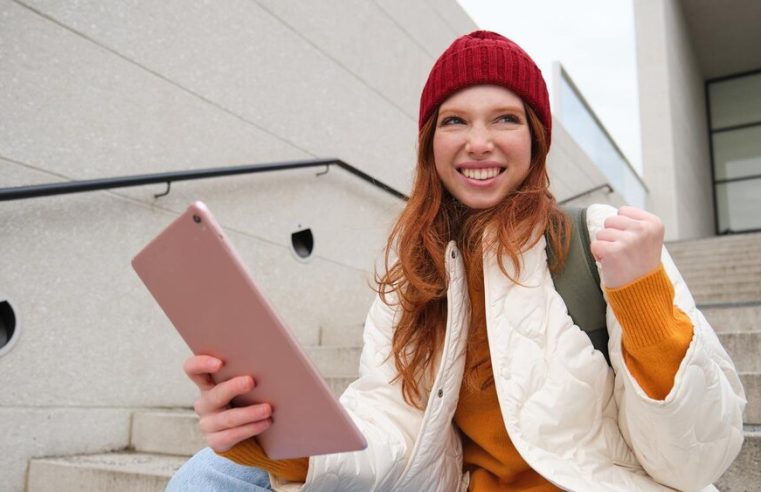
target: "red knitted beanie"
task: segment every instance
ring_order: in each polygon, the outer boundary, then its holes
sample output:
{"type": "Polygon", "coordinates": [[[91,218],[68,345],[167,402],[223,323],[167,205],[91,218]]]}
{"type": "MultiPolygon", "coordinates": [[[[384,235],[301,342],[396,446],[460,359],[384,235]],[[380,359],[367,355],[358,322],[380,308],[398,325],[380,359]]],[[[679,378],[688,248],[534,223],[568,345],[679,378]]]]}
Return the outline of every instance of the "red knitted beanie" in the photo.
{"type": "Polygon", "coordinates": [[[540,70],[526,52],[512,41],[496,33],[488,31],[476,31],[456,39],[443,53],[434,64],[421,95],[419,118],[419,130],[442,102],[457,91],[470,86],[482,84],[490,84],[502,86],[511,90],[535,111],[546,129],[548,144],[551,137],[552,123],[548,92],[540,70]]]}

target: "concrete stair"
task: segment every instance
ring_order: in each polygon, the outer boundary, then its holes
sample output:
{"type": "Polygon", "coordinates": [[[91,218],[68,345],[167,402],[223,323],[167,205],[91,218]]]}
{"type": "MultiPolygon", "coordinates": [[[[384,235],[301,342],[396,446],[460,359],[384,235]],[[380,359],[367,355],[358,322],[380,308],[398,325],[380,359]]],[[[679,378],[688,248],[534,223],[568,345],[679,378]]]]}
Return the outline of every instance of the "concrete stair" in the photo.
{"type": "MultiPolygon", "coordinates": [[[[117,452],[33,459],[29,464],[27,492],[119,491],[163,491],[172,475],[191,456],[206,445],[198,426],[198,418],[192,410],[186,409],[141,410],[133,413],[129,449],[117,452]]],[[[337,396],[356,378],[360,349],[355,347],[328,346],[324,347],[308,347],[307,351],[317,367],[325,377],[327,384],[337,396]]]]}
{"type": "Polygon", "coordinates": [[[307,347],[307,352],[310,358],[320,372],[323,377],[328,378],[356,377],[361,351],[361,347],[355,346],[320,346],[318,347],[307,347]]]}
{"type": "MultiPolygon", "coordinates": [[[[673,243],[668,248],[702,311],[711,324],[736,365],[748,398],[744,419],[746,424],[743,450],[731,467],[716,484],[721,491],[761,490],[761,417],[761,233],[673,243]]],[[[147,410],[133,413],[129,450],[112,453],[36,459],[29,461],[28,491],[163,491],[172,474],[194,453],[205,445],[197,425],[197,418],[191,410],[147,410]]],[[[307,348],[307,352],[333,392],[338,396],[356,377],[362,342],[362,325],[322,328],[319,339],[322,345],[307,348]]]]}
{"type": "Polygon", "coordinates": [[[75,456],[32,459],[29,464],[27,488],[28,492],[119,491],[164,491],[171,476],[191,455],[206,445],[198,427],[196,414],[189,410],[154,410],[134,412],[132,419],[129,449],[117,452],[75,456]]]}
{"type": "Polygon", "coordinates": [[[192,410],[151,410],[135,412],[132,417],[130,448],[142,453],[150,453],[166,455],[191,456],[207,445],[198,425],[198,418],[192,410]]]}
{"type": "Polygon", "coordinates": [[[717,333],[722,344],[733,359],[749,401],[744,414],[745,430],[745,441],[741,453],[730,468],[715,485],[722,491],[740,491],[761,490],[761,410],[761,234],[756,233],[673,243],[667,246],[701,310],[717,333]]]}
{"type": "Polygon", "coordinates": [[[121,452],[54,458],[41,458],[30,461],[27,490],[31,492],[108,491],[163,491],[173,473],[187,460],[187,456],[172,456],[143,453],[133,453],[121,452]]]}

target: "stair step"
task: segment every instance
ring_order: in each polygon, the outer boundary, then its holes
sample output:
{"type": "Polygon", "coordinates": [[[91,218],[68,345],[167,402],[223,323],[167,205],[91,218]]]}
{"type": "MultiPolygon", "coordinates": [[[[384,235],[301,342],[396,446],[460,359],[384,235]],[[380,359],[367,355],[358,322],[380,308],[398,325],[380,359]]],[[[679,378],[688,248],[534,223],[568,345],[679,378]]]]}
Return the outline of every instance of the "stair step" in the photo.
{"type": "Polygon", "coordinates": [[[119,492],[146,491],[164,491],[172,474],[187,461],[187,456],[175,456],[141,453],[118,452],[111,453],[53,458],[39,458],[31,460],[29,466],[27,492],[66,492],[99,491],[119,492]]]}
{"type": "Polygon", "coordinates": [[[720,255],[730,255],[743,254],[752,255],[761,253],[761,236],[756,236],[755,240],[742,242],[730,243],[723,243],[719,240],[712,243],[708,242],[704,244],[690,244],[666,243],[666,247],[672,255],[682,258],[689,258],[708,257],[720,255]]]}
{"type": "Polygon", "coordinates": [[[757,258],[761,256],[761,238],[754,243],[750,243],[722,246],[718,246],[714,248],[708,247],[684,249],[685,248],[675,248],[670,245],[666,246],[669,252],[672,256],[681,260],[705,260],[709,261],[715,258],[741,258],[739,257],[757,258]]]}
{"type": "Polygon", "coordinates": [[[355,376],[348,376],[344,377],[332,377],[326,378],[326,382],[336,397],[339,397],[351,383],[355,381],[358,378],[355,376]]]}
{"type": "Polygon", "coordinates": [[[349,377],[357,374],[361,349],[360,347],[326,346],[311,346],[305,348],[310,358],[324,378],[349,377]]]}
{"type": "Polygon", "coordinates": [[[737,458],[730,467],[724,474],[714,485],[723,492],[746,492],[754,490],[759,490],[759,484],[761,484],[761,427],[755,426],[746,426],[745,431],[745,440],[741,451],[737,458]]]}
{"type": "Polygon", "coordinates": [[[743,302],[739,300],[743,298],[761,300],[761,285],[758,281],[738,282],[731,283],[718,280],[709,284],[697,284],[699,285],[688,284],[692,293],[695,298],[701,297],[706,297],[715,298],[728,296],[736,302],[743,302]]]}
{"type": "Polygon", "coordinates": [[[712,263],[723,260],[730,264],[733,261],[758,261],[761,256],[761,251],[757,244],[752,247],[729,249],[724,248],[713,250],[708,249],[693,251],[676,251],[672,248],[667,246],[668,251],[677,263],[702,262],[712,263]]]}
{"type": "Polygon", "coordinates": [[[690,290],[697,305],[724,303],[761,303],[761,294],[755,289],[748,291],[723,291],[718,289],[706,290],[696,290],[690,290]]]}
{"type": "Polygon", "coordinates": [[[730,283],[741,282],[746,282],[761,278],[761,263],[750,263],[742,265],[733,265],[732,269],[725,268],[723,265],[713,265],[705,264],[690,266],[686,266],[677,264],[677,268],[689,286],[693,288],[696,284],[705,283],[710,283],[711,281],[720,280],[730,283]]]}
{"type": "Polygon", "coordinates": [[[735,306],[731,305],[719,306],[698,306],[715,331],[718,333],[725,332],[747,332],[756,330],[761,332],[761,303],[754,303],[754,304],[735,306]]]}
{"type": "Polygon", "coordinates": [[[359,347],[363,345],[363,325],[361,324],[346,326],[335,326],[321,327],[319,346],[348,346],[359,347]]]}
{"type": "Polygon", "coordinates": [[[725,261],[725,258],[719,258],[718,261],[682,261],[675,259],[675,263],[682,273],[699,274],[703,273],[712,274],[731,274],[740,273],[746,271],[751,271],[756,272],[761,271],[761,260],[757,261],[751,261],[743,263],[725,261]]]}
{"type": "Polygon", "coordinates": [[[674,263],[678,267],[679,271],[686,275],[697,275],[706,273],[724,275],[729,275],[747,272],[758,272],[761,267],[761,257],[755,258],[738,258],[721,256],[711,259],[695,259],[689,260],[674,258],[674,263]]]}
{"type": "Polygon", "coordinates": [[[733,272],[713,271],[700,270],[693,273],[681,271],[681,272],[688,286],[693,289],[698,286],[718,284],[731,284],[758,283],[761,278],[761,266],[754,266],[733,272]]]}
{"type": "Polygon", "coordinates": [[[709,244],[713,242],[729,244],[734,242],[737,243],[745,241],[751,241],[761,236],[761,233],[757,232],[749,232],[745,233],[732,234],[717,236],[712,236],[694,239],[690,239],[674,241],[669,242],[670,245],[681,245],[704,244],[709,244]]]}
{"type": "Polygon", "coordinates": [[[761,373],[756,372],[754,373],[740,373],[739,376],[745,391],[746,397],[748,402],[744,414],[744,421],[746,424],[761,425],[761,373]]]}
{"type": "Polygon", "coordinates": [[[751,250],[761,248],[761,233],[751,233],[749,234],[740,234],[728,236],[716,236],[694,240],[690,240],[671,242],[666,243],[667,248],[677,254],[694,254],[719,250],[751,250]]]}
{"type": "Polygon", "coordinates": [[[754,291],[761,292],[761,274],[753,276],[748,276],[745,278],[734,278],[724,275],[718,275],[711,279],[707,278],[699,279],[690,283],[686,276],[685,279],[691,291],[697,291],[713,289],[721,289],[722,291],[737,292],[754,291]]]}
{"type": "Polygon", "coordinates": [[[722,333],[718,334],[721,343],[732,359],[739,373],[740,372],[750,372],[761,373],[761,332],[741,332],[737,333],[722,333]]]}
{"type": "Polygon", "coordinates": [[[136,452],[191,456],[207,445],[198,425],[198,416],[191,410],[179,409],[177,410],[152,410],[135,412],[132,417],[131,446],[136,452]]]}
{"type": "Polygon", "coordinates": [[[709,261],[716,258],[756,258],[761,257],[761,248],[758,243],[761,243],[760,239],[757,244],[744,244],[732,245],[728,247],[706,248],[693,248],[688,250],[682,249],[675,249],[671,246],[666,246],[669,252],[672,256],[681,260],[700,260],[709,261]]]}

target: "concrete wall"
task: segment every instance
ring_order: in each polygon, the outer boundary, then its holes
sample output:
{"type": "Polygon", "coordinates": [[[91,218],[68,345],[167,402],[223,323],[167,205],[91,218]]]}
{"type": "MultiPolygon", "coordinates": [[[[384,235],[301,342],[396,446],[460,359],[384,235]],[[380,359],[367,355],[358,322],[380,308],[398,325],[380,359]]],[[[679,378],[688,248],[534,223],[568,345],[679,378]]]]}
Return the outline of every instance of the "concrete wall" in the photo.
{"type": "Polygon", "coordinates": [[[703,79],[691,43],[679,2],[664,0],[634,1],[637,51],[644,177],[650,188],[649,209],[665,220],[667,240],[675,240],[711,236],[715,234],[710,160],[703,79]]]}
{"type": "MultiPolygon", "coordinates": [[[[454,0],[346,2],[230,1],[221,6],[213,2],[68,2],[0,0],[0,187],[318,157],[338,157],[407,193],[415,150],[418,95],[434,59],[457,35],[476,28],[454,0]]],[[[129,266],[132,256],[192,201],[203,200],[210,206],[268,296],[304,346],[317,344],[324,326],[360,330],[370,300],[372,269],[402,202],[335,168],[323,177],[307,170],[175,183],[169,196],[155,198],[162,185],[0,203],[0,289],[12,302],[18,319],[19,343],[0,360],[0,490],[20,490],[29,457],[82,453],[121,448],[128,444],[129,416],[133,408],[190,406],[197,394],[180,369],[189,352],[129,266]],[[314,253],[308,261],[298,260],[290,247],[290,234],[309,226],[315,237],[314,253]]],[[[557,122],[550,162],[554,188],[561,199],[605,181],[557,122]]]]}

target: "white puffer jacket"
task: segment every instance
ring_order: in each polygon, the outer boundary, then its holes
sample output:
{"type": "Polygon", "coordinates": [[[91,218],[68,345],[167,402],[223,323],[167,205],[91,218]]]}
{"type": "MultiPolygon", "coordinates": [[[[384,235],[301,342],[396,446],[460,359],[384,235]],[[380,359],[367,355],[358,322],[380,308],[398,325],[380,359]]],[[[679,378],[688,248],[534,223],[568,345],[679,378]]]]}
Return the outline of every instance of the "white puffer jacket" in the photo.
{"type": "MultiPolygon", "coordinates": [[[[675,304],[689,316],[694,326],[694,338],[677,373],[673,389],[662,402],[649,398],[630,374],[621,356],[621,327],[609,307],[607,313],[611,369],[600,352],[594,350],[586,334],[574,326],[550,278],[543,239],[524,254],[520,285],[506,280],[492,254],[484,257],[485,295],[487,330],[498,398],[508,435],[529,465],[562,489],[580,491],[716,490],[710,483],[719,477],[738,454],[743,440],[742,413],[746,400],[733,364],[695,303],[679,273],[664,249],[662,261],[675,289],[675,304]]],[[[448,316],[445,339],[424,412],[405,404],[399,383],[389,383],[396,375],[390,351],[395,311],[377,299],[367,316],[359,379],[347,389],[340,399],[370,443],[366,451],[311,457],[306,484],[272,483],[279,490],[330,491],[455,491],[467,489],[468,476],[462,474],[462,449],[453,421],[464,369],[469,312],[468,289],[459,253],[452,243],[447,249],[448,289],[448,316]]],[[[586,212],[590,236],[594,238],[605,217],[617,213],[611,206],[594,205],[586,212]]]]}

